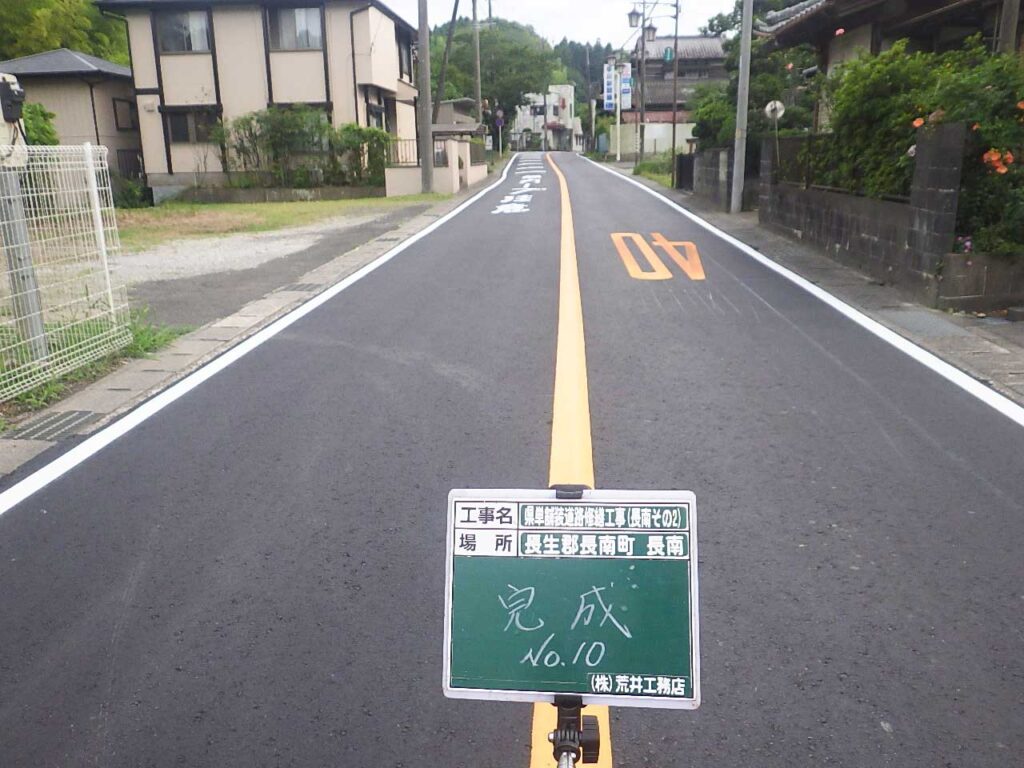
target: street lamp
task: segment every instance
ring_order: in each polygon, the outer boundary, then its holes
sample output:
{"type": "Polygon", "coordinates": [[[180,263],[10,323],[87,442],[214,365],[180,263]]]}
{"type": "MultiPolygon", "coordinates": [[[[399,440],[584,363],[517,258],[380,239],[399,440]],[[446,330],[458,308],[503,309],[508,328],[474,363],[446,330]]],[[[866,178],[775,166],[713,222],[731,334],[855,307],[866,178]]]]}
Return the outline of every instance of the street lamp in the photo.
{"type": "Polygon", "coordinates": [[[630,27],[634,28],[641,27],[642,31],[640,38],[641,44],[640,83],[639,147],[636,162],[643,162],[645,146],[646,98],[646,45],[648,41],[654,41],[656,30],[654,26],[648,23],[648,5],[655,6],[658,1],[650,2],[646,0],[641,0],[639,12],[635,5],[627,16],[630,27]]]}

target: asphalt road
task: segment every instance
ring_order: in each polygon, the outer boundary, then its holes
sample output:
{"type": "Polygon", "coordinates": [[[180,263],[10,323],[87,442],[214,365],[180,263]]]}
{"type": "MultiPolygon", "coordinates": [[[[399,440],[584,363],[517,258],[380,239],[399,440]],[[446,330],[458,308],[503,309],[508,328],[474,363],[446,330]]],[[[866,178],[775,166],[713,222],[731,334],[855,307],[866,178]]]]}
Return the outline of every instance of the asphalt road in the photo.
{"type": "MultiPolygon", "coordinates": [[[[503,185],[357,283],[0,517],[0,766],[528,766],[530,706],[445,700],[440,692],[445,497],[452,487],[543,487],[547,481],[558,286],[560,212],[555,178],[548,172],[525,212],[492,214],[518,177],[514,173],[503,185]]],[[[689,489],[697,493],[701,543],[702,708],[692,713],[612,709],[615,764],[621,766],[1014,766],[1024,754],[1024,470],[1024,429],[641,190],[571,155],[556,155],[572,194],[584,310],[596,483],[601,488],[689,489]],[[692,280],[660,251],[672,279],[634,280],[616,251],[612,232],[695,243],[707,279],[692,280]]]]}

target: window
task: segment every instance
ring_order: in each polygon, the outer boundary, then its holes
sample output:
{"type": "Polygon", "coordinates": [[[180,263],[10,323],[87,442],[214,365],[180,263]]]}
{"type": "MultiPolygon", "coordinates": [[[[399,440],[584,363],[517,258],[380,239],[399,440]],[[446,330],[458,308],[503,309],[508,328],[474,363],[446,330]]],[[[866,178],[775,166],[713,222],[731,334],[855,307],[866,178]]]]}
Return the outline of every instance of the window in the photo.
{"type": "Polygon", "coordinates": [[[309,50],[322,48],[321,12],[319,8],[282,8],[269,10],[269,32],[271,48],[275,50],[309,50]]]}
{"type": "Polygon", "coordinates": [[[178,111],[166,113],[166,118],[170,143],[210,143],[212,130],[217,123],[218,116],[215,110],[209,109],[201,109],[190,111],[178,111]]]}
{"type": "Polygon", "coordinates": [[[412,81],[412,60],[411,45],[408,38],[402,36],[398,38],[398,46],[400,70],[400,77],[406,78],[412,81]]]}
{"type": "Polygon", "coordinates": [[[137,179],[141,178],[143,172],[141,155],[137,150],[129,149],[119,149],[116,153],[118,172],[123,178],[137,179]]]}
{"type": "Polygon", "coordinates": [[[136,104],[132,101],[125,99],[113,98],[113,105],[115,121],[115,126],[118,131],[134,131],[139,129],[139,124],[138,113],[136,104]]]}
{"type": "Polygon", "coordinates": [[[531,116],[537,117],[538,116],[545,116],[545,109],[543,105],[533,105],[530,109],[531,116]]]}
{"type": "Polygon", "coordinates": [[[183,12],[160,13],[157,19],[157,28],[160,53],[206,52],[210,50],[208,20],[207,11],[187,11],[183,12]]]}
{"type": "Polygon", "coordinates": [[[552,116],[557,117],[558,117],[560,113],[560,109],[559,106],[555,105],[552,108],[552,116]]]}

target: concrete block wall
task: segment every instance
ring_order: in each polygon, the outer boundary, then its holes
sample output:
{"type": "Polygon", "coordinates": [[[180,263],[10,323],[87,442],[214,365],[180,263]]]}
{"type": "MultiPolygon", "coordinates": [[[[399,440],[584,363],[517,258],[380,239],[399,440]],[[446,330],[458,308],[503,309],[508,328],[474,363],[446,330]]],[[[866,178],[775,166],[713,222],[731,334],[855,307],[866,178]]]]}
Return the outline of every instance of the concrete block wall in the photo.
{"type": "Polygon", "coordinates": [[[816,188],[806,189],[797,185],[776,183],[773,164],[774,149],[770,140],[763,145],[759,215],[760,221],[823,247],[831,258],[865,272],[878,280],[896,285],[924,304],[937,305],[942,264],[953,248],[964,141],[964,125],[951,123],[922,133],[918,146],[910,201],[906,203],[874,199],[816,188]]]}

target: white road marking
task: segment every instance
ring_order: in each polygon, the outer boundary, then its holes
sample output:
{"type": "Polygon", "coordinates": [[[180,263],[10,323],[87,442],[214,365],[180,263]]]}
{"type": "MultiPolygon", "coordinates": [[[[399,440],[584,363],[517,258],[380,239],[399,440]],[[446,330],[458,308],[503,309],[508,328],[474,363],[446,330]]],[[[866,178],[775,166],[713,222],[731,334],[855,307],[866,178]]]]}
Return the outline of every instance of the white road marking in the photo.
{"type": "Polygon", "coordinates": [[[512,159],[498,180],[428,226],[331,287],[150,399],[0,494],[0,516],[4,513],[56,480],[218,373],[225,369],[346,289],[382,266],[411,246],[439,228],[487,194],[505,182],[516,160],[512,159]]]}
{"type": "Polygon", "coordinates": [[[774,261],[652,189],[631,178],[622,175],[591,160],[584,158],[598,169],[640,189],[677,211],[774,272],[798,286],[869,332],[910,357],[1021,426],[1024,426],[1024,408],[968,374],[873,319],[857,309],[799,275],[774,261]]]}

